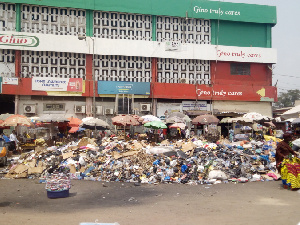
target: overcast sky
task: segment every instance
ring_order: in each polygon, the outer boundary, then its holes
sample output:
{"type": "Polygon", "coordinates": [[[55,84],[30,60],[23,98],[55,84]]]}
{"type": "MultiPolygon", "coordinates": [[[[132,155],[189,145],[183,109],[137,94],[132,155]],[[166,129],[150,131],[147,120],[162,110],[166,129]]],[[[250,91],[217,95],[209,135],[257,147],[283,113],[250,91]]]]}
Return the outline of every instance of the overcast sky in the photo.
{"type": "Polygon", "coordinates": [[[273,67],[273,86],[277,81],[278,92],[284,92],[290,89],[300,89],[300,74],[299,70],[300,62],[300,21],[298,17],[299,12],[300,8],[300,0],[219,0],[226,2],[245,3],[254,4],[276,6],[277,14],[277,22],[276,26],[272,28],[272,40],[273,48],[277,49],[277,63],[273,67]]]}

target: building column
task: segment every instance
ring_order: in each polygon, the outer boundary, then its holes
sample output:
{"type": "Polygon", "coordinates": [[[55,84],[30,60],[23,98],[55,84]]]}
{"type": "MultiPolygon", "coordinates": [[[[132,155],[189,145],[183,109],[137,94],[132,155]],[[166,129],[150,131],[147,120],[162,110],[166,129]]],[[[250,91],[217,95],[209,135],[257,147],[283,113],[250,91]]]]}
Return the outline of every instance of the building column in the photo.
{"type": "Polygon", "coordinates": [[[93,101],[93,98],[91,97],[86,97],[86,116],[88,117],[92,117],[93,115],[91,110],[93,101]]]}
{"type": "MultiPolygon", "coordinates": [[[[15,77],[21,78],[21,50],[15,50],[15,77]]],[[[17,32],[21,32],[21,4],[17,3],[19,4],[16,4],[16,30],[17,32]]],[[[18,111],[19,105],[19,99],[20,99],[19,95],[15,95],[15,108],[14,112],[15,114],[19,114],[19,109],[18,111]]]]}
{"type": "Polygon", "coordinates": [[[93,55],[89,54],[87,54],[86,57],[86,81],[85,79],[86,85],[86,91],[87,95],[86,100],[86,115],[89,117],[91,117],[93,113],[92,113],[91,109],[93,104],[93,83],[93,62],[93,55]]]}
{"type": "Polygon", "coordinates": [[[150,85],[150,94],[152,98],[152,114],[156,116],[157,114],[157,99],[154,98],[154,94],[153,92],[155,83],[157,82],[157,58],[152,58],[152,81],[150,85]]]}
{"type": "Polygon", "coordinates": [[[18,111],[19,101],[19,95],[15,95],[15,103],[14,101],[15,105],[15,109],[14,114],[20,114],[18,113],[19,109],[18,111]]]}

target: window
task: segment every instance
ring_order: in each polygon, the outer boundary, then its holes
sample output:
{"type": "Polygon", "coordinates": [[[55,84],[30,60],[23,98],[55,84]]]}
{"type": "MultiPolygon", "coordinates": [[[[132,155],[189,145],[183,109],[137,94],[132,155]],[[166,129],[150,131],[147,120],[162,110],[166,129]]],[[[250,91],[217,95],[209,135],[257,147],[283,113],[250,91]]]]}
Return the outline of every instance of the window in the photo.
{"type": "Polygon", "coordinates": [[[246,63],[231,63],[230,67],[231,75],[250,75],[250,64],[246,63]]]}

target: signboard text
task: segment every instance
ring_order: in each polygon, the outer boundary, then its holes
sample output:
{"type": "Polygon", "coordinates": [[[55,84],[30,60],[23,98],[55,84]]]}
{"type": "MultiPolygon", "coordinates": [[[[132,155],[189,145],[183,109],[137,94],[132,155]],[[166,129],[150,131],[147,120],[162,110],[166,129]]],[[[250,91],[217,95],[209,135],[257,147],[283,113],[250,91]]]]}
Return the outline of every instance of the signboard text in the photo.
{"type": "Polygon", "coordinates": [[[222,8],[215,9],[211,9],[203,8],[199,6],[194,6],[194,12],[197,13],[204,13],[215,14],[219,14],[220,16],[224,14],[227,15],[235,16],[239,16],[241,15],[240,11],[231,11],[233,10],[225,11],[220,9],[222,8]]]}
{"type": "Polygon", "coordinates": [[[39,40],[37,37],[33,36],[20,35],[16,35],[0,34],[0,45],[20,46],[33,47],[37,47],[39,44],[39,40]]]}

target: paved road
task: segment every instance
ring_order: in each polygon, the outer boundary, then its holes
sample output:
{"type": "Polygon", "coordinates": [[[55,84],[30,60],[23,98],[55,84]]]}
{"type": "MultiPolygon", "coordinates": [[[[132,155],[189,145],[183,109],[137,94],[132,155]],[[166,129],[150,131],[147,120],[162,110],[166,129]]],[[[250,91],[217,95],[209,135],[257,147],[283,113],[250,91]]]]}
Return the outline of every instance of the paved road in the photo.
{"type": "Polygon", "coordinates": [[[23,179],[10,180],[0,179],[0,191],[1,195],[0,206],[1,213],[0,224],[15,224],[30,225],[34,224],[53,225],[78,225],[82,222],[95,222],[108,223],[117,222],[121,225],[163,225],[170,224],[174,225],[225,224],[254,224],[258,225],[275,224],[298,224],[300,220],[299,208],[300,192],[282,189],[280,181],[258,182],[239,184],[195,185],[195,186],[179,184],[164,184],[154,185],[144,184],[137,186],[131,183],[108,183],[88,181],[72,181],[72,186],[69,198],[51,199],[47,198],[44,184],[39,184],[37,180],[23,179]]]}

